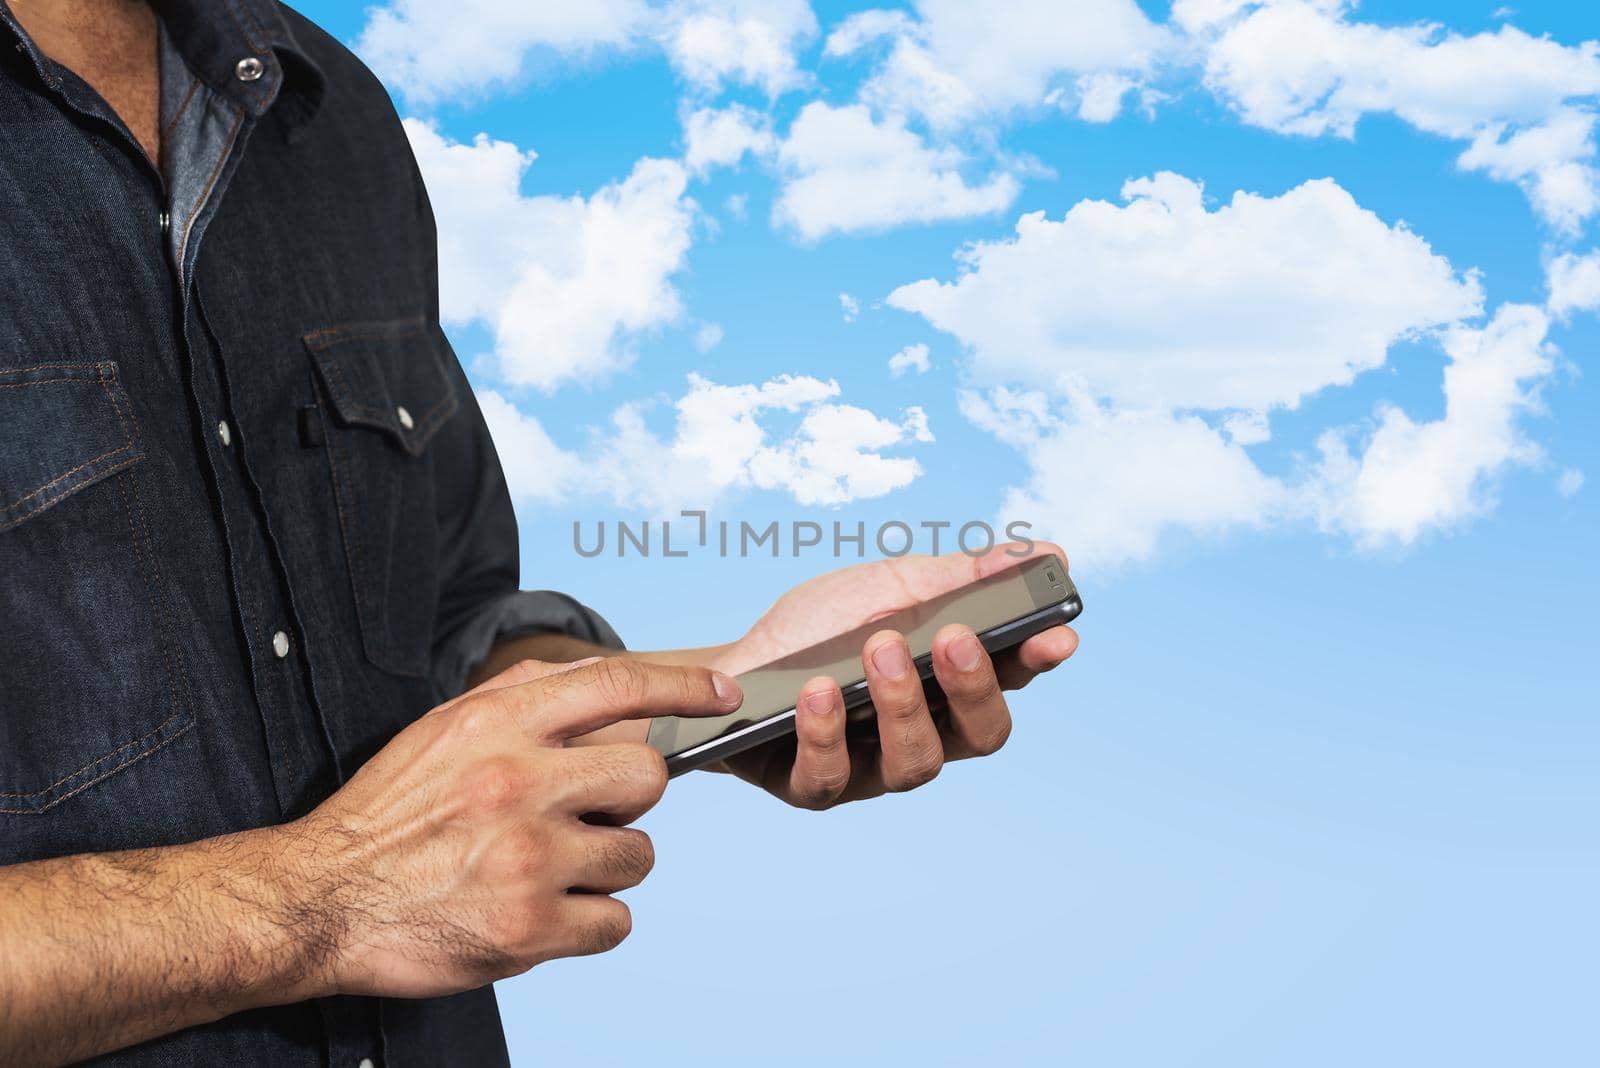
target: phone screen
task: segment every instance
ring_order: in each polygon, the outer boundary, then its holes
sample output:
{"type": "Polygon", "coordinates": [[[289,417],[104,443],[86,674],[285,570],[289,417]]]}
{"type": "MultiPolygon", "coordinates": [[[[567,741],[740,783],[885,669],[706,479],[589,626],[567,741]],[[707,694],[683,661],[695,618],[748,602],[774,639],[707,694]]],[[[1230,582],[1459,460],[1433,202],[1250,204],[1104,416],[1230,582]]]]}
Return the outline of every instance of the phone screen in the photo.
{"type": "Polygon", "coordinates": [[[906,637],[913,659],[929,654],[936,631],[951,623],[965,624],[980,634],[1077,596],[1059,559],[1053,555],[1028,559],[1018,565],[871,622],[738,676],[745,699],[739,710],[724,716],[703,718],[663,717],[654,720],[649,737],[650,744],[669,758],[756,723],[791,713],[802,684],[819,675],[832,676],[845,690],[848,701],[851,688],[865,680],[860,655],[866,639],[883,629],[895,629],[906,637]]]}

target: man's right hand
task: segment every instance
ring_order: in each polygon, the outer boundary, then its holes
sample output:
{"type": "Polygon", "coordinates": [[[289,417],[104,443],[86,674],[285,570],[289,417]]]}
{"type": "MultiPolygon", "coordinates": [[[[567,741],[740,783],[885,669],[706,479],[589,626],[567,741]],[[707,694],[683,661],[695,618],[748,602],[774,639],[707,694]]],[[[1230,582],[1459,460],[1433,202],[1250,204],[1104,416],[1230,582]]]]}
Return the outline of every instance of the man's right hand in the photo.
{"type": "Polygon", "coordinates": [[[668,778],[663,758],[643,742],[569,748],[569,740],[623,720],[662,715],[718,715],[736,709],[743,697],[731,677],[702,668],[661,666],[610,657],[568,665],[526,660],[412,723],[310,815],[273,830],[292,915],[314,945],[309,959],[324,991],[410,997],[442,995],[484,985],[553,958],[609,951],[632,929],[629,909],[610,895],[640,883],[654,864],[653,846],[644,832],[627,827],[660,800],[668,778]]]}
{"type": "Polygon", "coordinates": [[[736,683],[707,669],[608,659],[564,665],[521,662],[407,727],[322,805],[298,821],[170,846],[73,855],[0,867],[0,1065],[58,1064],[85,1058],[249,1009],[341,993],[426,997],[474,988],[555,957],[605,951],[626,937],[632,921],[626,906],[608,895],[641,882],[654,860],[648,837],[624,826],[654,805],[667,782],[663,759],[641,742],[568,747],[567,741],[622,721],[660,715],[725,714],[743,700],[736,683]]]}

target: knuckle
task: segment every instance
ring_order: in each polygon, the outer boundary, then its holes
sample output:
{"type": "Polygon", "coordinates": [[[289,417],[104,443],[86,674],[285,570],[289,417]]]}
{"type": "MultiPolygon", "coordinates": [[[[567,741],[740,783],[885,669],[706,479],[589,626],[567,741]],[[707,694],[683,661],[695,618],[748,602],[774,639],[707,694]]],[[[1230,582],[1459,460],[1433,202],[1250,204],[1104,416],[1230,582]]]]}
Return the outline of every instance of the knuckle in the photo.
{"type": "Polygon", "coordinates": [[[704,667],[696,667],[686,672],[684,682],[685,698],[689,703],[702,704],[709,703],[716,704],[718,700],[714,683],[712,670],[704,667]]]}
{"type": "Polygon", "coordinates": [[[526,682],[535,680],[542,677],[548,672],[549,666],[546,662],[530,658],[525,658],[513,664],[502,676],[512,682],[526,682]]]}
{"type": "Polygon", "coordinates": [[[807,738],[805,744],[818,756],[826,760],[833,761],[846,751],[846,737],[845,732],[842,728],[836,731],[830,730],[807,738]]]}
{"type": "Polygon", "coordinates": [[[915,675],[896,683],[883,685],[872,696],[874,706],[879,715],[897,723],[913,719],[926,708],[926,701],[920,680],[915,675]]]}
{"type": "Polygon", "coordinates": [[[1013,722],[1009,714],[996,723],[978,731],[971,744],[975,754],[982,756],[989,756],[1001,750],[1010,738],[1013,728],[1013,722]]]}
{"type": "Polygon", "coordinates": [[[526,907],[512,910],[502,940],[507,952],[516,959],[524,970],[551,958],[550,938],[559,920],[557,912],[546,902],[530,901],[526,907]]]}
{"type": "Polygon", "coordinates": [[[618,832],[617,839],[613,844],[610,862],[615,875],[629,885],[636,885],[646,878],[655,865],[656,857],[652,840],[644,832],[633,829],[624,829],[618,832]]]}
{"type": "Polygon", "coordinates": [[[959,697],[966,702],[977,704],[986,704],[1000,697],[1001,691],[996,673],[992,669],[963,674],[953,682],[959,697]]]}
{"type": "Polygon", "coordinates": [[[468,772],[466,787],[473,802],[483,809],[497,810],[507,808],[519,802],[532,787],[532,774],[518,760],[508,756],[497,756],[481,760],[468,772]]]}
{"type": "Polygon", "coordinates": [[[801,807],[811,809],[822,809],[831,806],[843,792],[850,780],[850,773],[848,768],[815,771],[807,776],[796,793],[796,803],[801,807]]]}
{"type": "Polygon", "coordinates": [[[515,878],[526,879],[536,875],[548,866],[550,851],[544,837],[530,827],[523,827],[508,833],[502,843],[500,852],[505,872],[515,878]]]}
{"type": "Polygon", "coordinates": [[[455,709],[450,725],[457,737],[466,742],[472,742],[485,736],[490,728],[490,722],[494,718],[492,710],[493,702],[486,699],[473,699],[464,702],[455,709]]]}
{"type": "Polygon", "coordinates": [[[937,777],[943,766],[943,752],[937,746],[920,746],[898,763],[894,771],[886,776],[886,785],[891,791],[898,792],[908,791],[927,784],[937,777]]]}
{"type": "Polygon", "coordinates": [[[668,783],[668,771],[665,759],[659,751],[644,742],[627,745],[627,767],[632,780],[653,799],[652,805],[663,796],[668,783]]]}
{"type": "Polygon", "coordinates": [[[620,657],[609,657],[593,665],[594,683],[601,699],[607,706],[615,708],[626,707],[639,701],[643,695],[646,683],[644,668],[634,662],[620,657]]]}
{"type": "Polygon", "coordinates": [[[627,938],[632,929],[631,910],[623,902],[613,901],[616,908],[608,909],[605,915],[589,924],[582,935],[582,951],[587,954],[605,953],[615,948],[627,938]]]}

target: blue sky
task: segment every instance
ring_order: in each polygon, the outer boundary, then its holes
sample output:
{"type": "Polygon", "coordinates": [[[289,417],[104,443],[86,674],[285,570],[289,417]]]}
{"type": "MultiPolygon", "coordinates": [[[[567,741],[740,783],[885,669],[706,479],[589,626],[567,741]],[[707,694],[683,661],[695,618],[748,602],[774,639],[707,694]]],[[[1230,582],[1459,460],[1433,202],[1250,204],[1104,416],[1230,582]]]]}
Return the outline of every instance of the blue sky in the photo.
{"type": "Polygon", "coordinates": [[[821,815],[791,812],[719,777],[690,776],[645,819],[661,860],[631,901],[636,933],[612,955],[544,966],[499,988],[517,1059],[607,1064],[870,1062],[1263,1065],[1594,1063],[1600,884],[1600,682],[1596,676],[1596,396],[1588,371],[1600,334],[1599,20],[1590,4],[1189,0],[868,5],[787,0],[589,0],[582,4],[303,4],[385,78],[411,135],[439,217],[446,326],[491,419],[521,515],[525,585],[567,589],[600,608],[635,647],[691,645],[734,638],[786,586],[835,564],[825,553],[746,559],[578,557],[571,524],[655,520],[695,507],[732,522],[1025,521],[1066,545],[1087,603],[1078,658],[1014,702],[1018,730],[997,758],[950,768],[929,790],[821,815]]]}

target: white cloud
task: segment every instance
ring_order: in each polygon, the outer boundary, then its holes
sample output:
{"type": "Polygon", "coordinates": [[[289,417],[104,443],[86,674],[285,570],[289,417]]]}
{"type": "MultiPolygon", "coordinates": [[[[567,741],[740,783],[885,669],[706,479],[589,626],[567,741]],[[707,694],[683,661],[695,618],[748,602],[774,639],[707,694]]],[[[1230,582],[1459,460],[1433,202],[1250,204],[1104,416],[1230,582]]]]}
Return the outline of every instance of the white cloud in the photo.
{"type": "Polygon", "coordinates": [[[1205,79],[1212,89],[1233,105],[1245,121],[1285,134],[1351,136],[1363,115],[1389,112],[1425,132],[1471,142],[1459,165],[1523,185],[1542,217],[1569,230],[1600,208],[1600,173],[1594,168],[1594,97],[1600,93],[1600,41],[1570,47],[1508,27],[1466,37],[1433,24],[1383,26],[1351,20],[1353,4],[1338,0],[1176,0],[1173,20],[1193,32],[1206,50],[1205,79]]]}
{"type": "Polygon", "coordinates": [[[1558,491],[1562,497],[1569,498],[1575,495],[1581,488],[1584,483],[1584,474],[1580,470],[1569,468],[1563,470],[1558,477],[1557,484],[1558,491]]]}
{"type": "MultiPolygon", "coordinates": [[[[1243,447],[1247,443],[1193,415],[1149,409],[1115,409],[1071,392],[1059,403],[1040,391],[993,390],[986,396],[965,394],[960,407],[969,420],[1024,452],[1030,475],[1005,495],[1000,515],[1033,523],[1035,529],[1072,547],[1074,561],[1105,568],[1151,556],[1164,535],[1181,531],[1206,536],[1311,517],[1325,530],[1347,534],[1363,549],[1410,544],[1430,532],[1455,526],[1490,509],[1497,479],[1510,466],[1536,464],[1543,454],[1518,428],[1521,415],[1537,408],[1537,387],[1553,370],[1544,312],[1529,305],[1504,305],[1486,326],[1450,326],[1439,337],[1450,361],[1444,375],[1445,416],[1419,423],[1391,404],[1379,408],[1376,429],[1339,428],[1323,432],[1318,441],[1319,460],[1293,481],[1264,474],[1243,447]]],[[[1561,476],[1557,488],[1574,493],[1583,479],[1561,476]]]]}
{"type": "Polygon", "coordinates": [[[848,293],[840,292],[838,297],[845,322],[852,322],[858,317],[860,310],[859,302],[848,293]]]}
{"type": "Polygon", "coordinates": [[[1124,97],[1139,85],[1135,80],[1117,72],[1098,72],[1081,76],[1076,83],[1078,95],[1077,115],[1085,121],[1099,123],[1108,122],[1116,118],[1121,111],[1124,97]]]}
{"type": "Polygon", "coordinates": [[[746,216],[748,204],[748,194],[732,194],[724,201],[724,208],[733,218],[742,220],[746,216]]]}
{"type": "Polygon", "coordinates": [[[1457,162],[1466,170],[1480,170],[1497,180],[1512,182],[1521,187],[1540,216],[1566,232],[1575,232],[1600,206],[1600,171],[1594,167],[1596,115],[1568,108],[1553,113],[1547,122],[1506,134],[1503,127],[1495,127],[1477,136],[1457,162]]]}
{"type": "Polygon", "coordinates": [[[713,168],[737,165],[748,152],[762,157],[774,151],[776,142],[766,117],[743,105],[735,104],[722,109],[700,108],[689,113],[684,120],[686,149],[684,163],[695,175],[703,177],[713,168]]]}
{"type": "Polygon", "coordinates": [[[523,413],[504,395],[492,389],[479,389],[476,397],[500,459],[510,493],[514,500],[552,503],[566,499],[584,480],[584,465],[580,456],[557,446],[537,419],[523,413]]]}
{"type": "Polygon", "coordinates": [[[703,90],[716,91],[728,82],[759,87],[772,97],[807,83],[808,78],[799,68],[796,56],[798,47],[817,33],[817,23],[807,0],[686,0],[671,7],[664,36],[669,55],[682,76],[703,90]]]}
{"type": "Polygon", "coordinates": [[[1309,497],[1323,527],[1346,531],[1367,547],[1411,542],[1430,529],[1448,527],[1486,511],[1492,504],[1493,477],[1509,465],[1535,463],[1542,454],[1519,430],[1517,417],[1537,405],[1536,384],[1553,370],[1546,312],[1533,306],[1502,305],[1486,327],[1456,326],[1443,333],[1442,344],[1450,359],[1444,374],[1445,415],[1440,419],[1419,424],[1394,406],[1381,408],[1376,426],[1359,457],[1350,452],[1348,431],[1327,431],[1318,442],[1321,459],[1309,497]]]}
{"type": "Polygon", "coordinates": [[[1179,529],[1214,536],[1236,528],[1261,525],[1287,508],[1291,496],[1277,481],[1263,474],[1239,445],[1230,442],[1198,417],[1148,410],[1110,410],[1081,397],[1067,400],[1059,416],[1043,393],[998,391],[986,398],[967,393],[961,410],[974,422],[1024,451],[1030,474],[1022,484],[1008,492],[999,512],[1007,520],[1030,521],[1036,530],[1068,546],[1075,564],[1103,568],[1149,557],[1165,533],[1179,529]]]}
{"type": "Polygon", "coordinates": [[[774,95],[808,82],[796,59],[796,50],[817,33],[815,18],[806,0],[585,0],[581,3],[521,3],[504,0],[394,0],[371,9],[354,47],[390,87],[404,94],[411,103],[425,106],[514,86],[553,60],[565,61],[659,45],[682,77],[700,90],[713,92],[728,84],[752,85],[774,95]]]}
{"type": "Polygon", "coordinates": [[[589,197],[524,196],[519,186],[535,154],[480,134],[471,145],[450,141],[429,125],[410,118],[404,123],[435,208],[439,231],[441,314],[446,323],[484,322],[493,336],[497,371],[507,382],[549,390],[569,380],[588,381],[631,364],[636,337],[677,321],[682,310],[672,278],[685,264],[697,208],[684,194],[688,172],[677,162],[643,158],[623,181],[607,185],[589,197]]]}
{"type": "Polygon", "coordinates": [[[717,347],[722,341],[724,337],[724,331],[720,324],[714,323],[705,323],[696,329],[693,339],[693,344],[697,351],[705,353],[717,347]]]}
{"type": "Polygon", "coordinates": [[[908,223],[940,221],[992,214],[1008,207],[1021,189],[1017,178],[1001,171],[970,185],[960,172],[966,161],[954,148],[931,148],[897,116],[876,120],[864,105],[834,107],[816,100],[806,105],[792,124],[778,154],[783,183],[774,207],[774,222],[792,228],[803,240],[814,241],[833,234],[870,232],[908,223]]]}
{"type": "Polygon", "coordinates": [[[929,347],[926,343],[916,343],[906,346],[891,356],[888,362],[888,369],[893,377],[900,377],[910,370],[914,370],[919,374],[925,374],[930,370],[929,347]]]}
{"type": "Polygon", "coordinates": [[[1547,284],[1549,292],[1547,307],[1551,314],[1559,319],[1564,319],[1576,312],[1600,310],[1600,248],[1585,255],[1567,253],[1556,256],[1550,263],[1547,270],[1547,284]]]}
{"type": "Polygon", "coordinates": [[[368,19],[354,47],[388,85],[404,93],[415,104],[428,104],[451,98],[469,97],[493,88],[515,85],[527,75],[531,57],[541,53],[569,57],[626,47],[651,25],[653,12],[643,0],[587,0],[579,4],[543,3],[508,3],[503,0],[457,0],[449,4],[428,0],[392,0],[387,5],[368,9],[368,19]]]}
{"type": "Polygon", "coordinates": [[[1310,519],[1367,547],[1408,543],[1484,511],[1504,470],[1539,459],[1519,426],[1553,367],[1542,309],[1507,304],[1482,326],[1482,293],[1475,273],[1460,274],[1415,234],[1363,210],[1332,180],[1310,181],[1275,198],[1241,193],[1208,212],[1197,183],[1173,174],[1129,182],[1124,206],[1084,200],[1056,223],[1039,214],[1023,216],[1013,239],[968,247],[956,282],[919,281],[890,294],[889,305],[918,313],[968,346],[980,375],[996,383],[1033,383],[1034,389],[998,388],[962,396],[963,415],[1021,451],[1030,474],[1006,496],[1002,512],[1073,546],[1075,558],[1111,565],[1148,556],[1170,531],[1204,535],[1310,519]],[[1340,428],[1320,435],[1318,460],[1290,479],[1265,473],[1248,450],[1270,440],[1270,413],[1385,364],[1390,346],[1409,339],[1436,340],[1447,357],[1444,418],[1420,423],[1390,404],[1380,408],[1374,428],[1340,428]]]}
{"type": "Polygon", "coordinates": [[[1240,411],[1229,414],[1222,418],[1221,429],[1229,440],[1236,444],[1245,446],[1263,443],[1271,439],[1270,421],[1266,413],[1258,411],[1240,411]]]}
{"type": "Polygon", "coordinates": [[[1267,411],[1274,407],[1295,407],[1305,396],[1383,364],[1393,342],[1479,312],[1483,298],[1475,276],[1460,276],[1420,238],[1402,226],[1386,224],[1330,179],[1307,182],[1276,197],[1240,192],[1214,211],[1206,210],[1199,184],[1173,173],[1127,182],[1122,206],[1103,201],[1082,200],[1056,222],[1037,212],[1022,216],[1010,240],[974,244],[961,252],[961,275],[952,283],[927,279],[898,288],[887,297],[888,305],[919,314],[972,350],[977,370],[993,381],[1075,386],[1096,399],[1139,408],[1267,411]]]}
{"type": "Polygon", "coordinates": [[[648,405],[632,404],[616,409],[609,427],[578,451],[558,448],[537,419],[522,412],[496,390],[480,390],[478,396],[515,500],[550,504],[600,494],[620,506],[662,513],[708,505],[729,492],[754,489],[784,492],[801,504],[831,506],[881,496],[912,483],[922,472],[913,456],[886,455],[886,451],[933,441],[923,409],[908,408],[897,421],[839,401],[839,384],[805,376],[780,376],[760,384],[724,385],[690,374],[687,391],[675,401],[672,433],[661,436],[647,425],[648,405]]]}
{"type": "MultiPolygon", "coordinates": [[[[887,54],[861,91],[863,100],[887,112],[920,116],[940,130],[986,118],[1001,117],[1015,109],[1040,105],[1056,85],[1080,75],[1121,74],[1131,82],[1168,44],[1168,33],[1150,22],[1133,0],[1083,0],[1069,5],[1051,0],[1014,0],[1001,4],[974,3],[969,0],[916,0],[914,16],[900,11],[870,10],[847,17],[829,36],[825,52],[836,57],[854,54],[887,41],[887,54]]],[[[1113,83],[1100,83],[1086,112],[1105,116],[1113,83]]]]}

